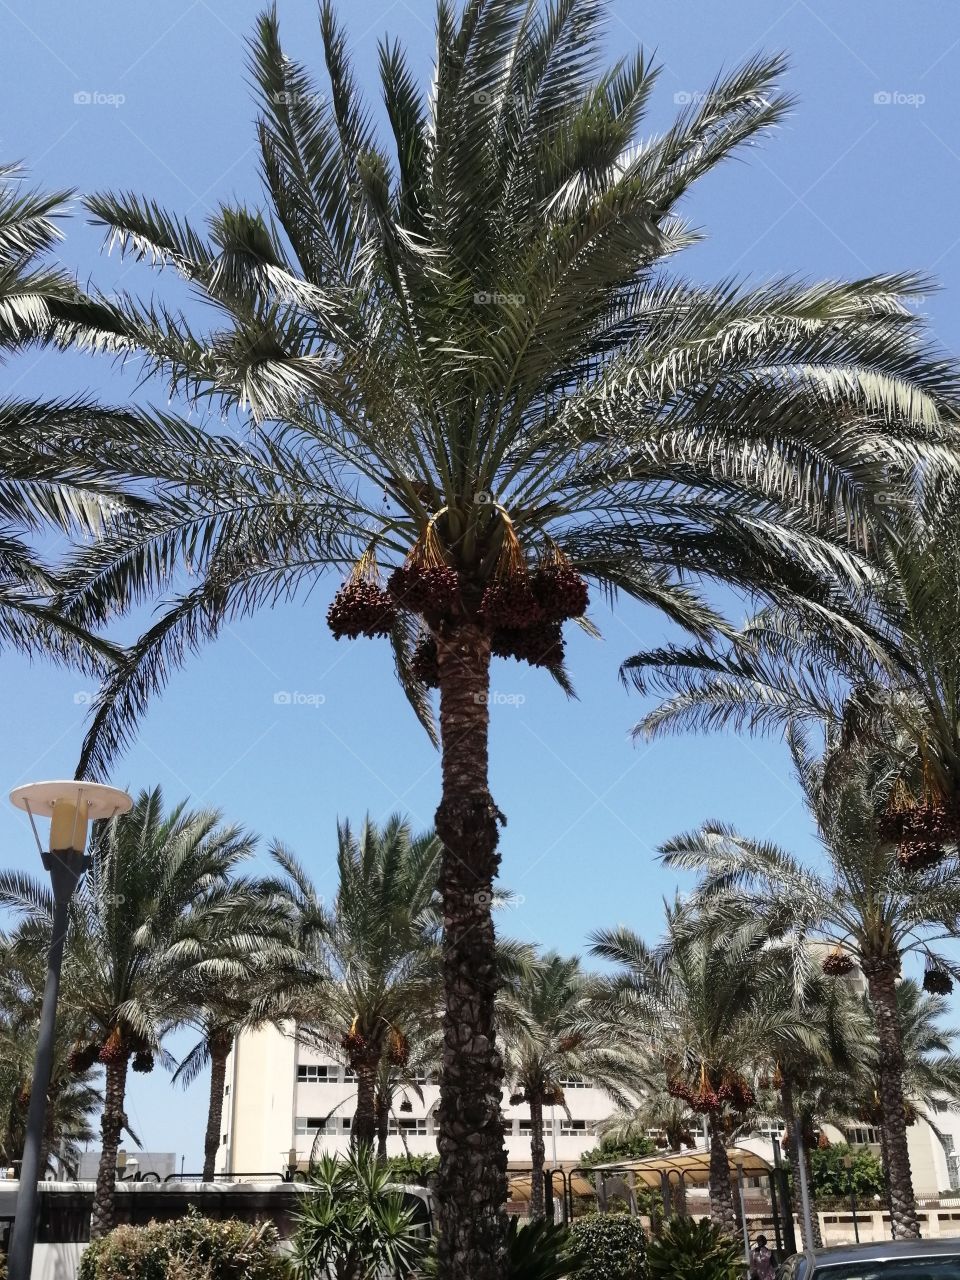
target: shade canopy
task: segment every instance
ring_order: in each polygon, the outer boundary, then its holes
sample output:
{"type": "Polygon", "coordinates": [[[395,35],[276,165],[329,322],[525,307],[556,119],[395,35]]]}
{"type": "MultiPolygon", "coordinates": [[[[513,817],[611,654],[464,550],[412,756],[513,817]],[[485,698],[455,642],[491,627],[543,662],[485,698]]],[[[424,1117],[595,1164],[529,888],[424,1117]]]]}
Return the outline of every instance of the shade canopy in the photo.
{"type": "MultiPolygon", "coordinates": [[[[531,1199],[532,1191],[532,1174],[520,1172],[509,1174],[509,1200],[517,1202],[526,1203],[531,1199]]],[[[570,1193],[575,1196],[590,1196],[595,1195],[595,1189],[584,1175],[578,1173],[569,1175],[570,1193]]],[[[561,1179],[557,1177],[554,1182],[554,1190],[556,1195],[562,1195],[561,1179]]],[[[547,1194],[549,1181],[545,1173],[544,1184],[545,1195],[547,1194]]]]}
{"type": "MultiPolygon", "coordinates": [[[[633,1160],[628,1160],[593,1166],[591,1172],[618,1174],[629,1172],[646,1185],[659,1187],[661,1183],[661,1174],[666,1172],[673,1177],[681,1175],[686,1185],[700,1185],[708,1183],[711,1153],[709,1149],[697,1149],[676,1153],[660,1154],[633,1160]]],[[[735,1175],[739,1166],[746,1177],[760,1177],[772,1171],[772,1164],[752,1150],[745,1147],[733,1147],[726,1150],[731,1173],[735,1175]]]]}

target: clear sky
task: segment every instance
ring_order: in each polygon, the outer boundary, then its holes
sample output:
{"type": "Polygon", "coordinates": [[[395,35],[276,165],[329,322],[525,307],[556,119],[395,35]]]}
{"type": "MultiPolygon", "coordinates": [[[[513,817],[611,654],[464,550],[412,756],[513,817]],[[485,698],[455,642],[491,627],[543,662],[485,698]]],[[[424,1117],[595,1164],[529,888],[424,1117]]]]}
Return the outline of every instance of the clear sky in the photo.
{"type": "MultiPolygon", "coordinates": [[[[690,277],[850,276],[912,268],[937,275],[944,288],[921,303],[942,343],[955,352],[960,334],[960,227],[955,216],[960,182],[960,8],[931,0],[754,0],[610,1],[608,33],[611,57],[643,44],[664,66],[649,125],[662,128],[686,96],[704,91],[716,73],[759,49],[788,51],[797,107],[783,130],[699,186],[687,212],[709,237],[676,266],[690,277]]],[[[502,926],[520,937],[575,952],[592,929],[624,921],[651,938],[660,931],[661,901],[677,884],[654,860],[657,842],[713,816],[816,857],[815,846],[779,744],[724,737],[634,745],[628,733],[642,706],[617,683],[618,664],[633,651],[664,639],[669,629],[656,615],[629,604],[613,616],[599,603],[593,612],[605,638],[571,637],[568,657],[581,699],[570,704],[547,676],[513,664],[497,663],[492,732],[493,788],[510,822],[503,835],[503,880],[520,896],[502,926]]],[[[186,796],[293,848],[310,866],[323,893],[332,892],[335,819],[405,810],[419,826],[429,825],[439,794],[438,760],[395,685],[385,641],[334,642],[324,623],[332,580],[308,599],[227,628],[221,640],[177,675],[144,723],[137,746],[117,765],[113,780],[131,790],[160,783],[171,801],[186,796]]],[[[0,161],[23,159],[42,186],[141,191],[198,222],[222,200],[258,201],[252,101],[246,83],[244,42],[260,7],[259,0],[43,0],[0,0],[0,161]]],[[[73,776],[90,690],[81,679],[4,654],[0,660],[6,730],[0,739],[0,789],[38,778],[73,776]]],[[[206,1082],[175,1095],[160,1071],[132,1080],[128,1113],[148,1150],[174,1150],[199,1169],[206,1082]]],[[[352,0],[341,4],[362,84],[374,87],[377,39],[387,33],[407,43],[425,80],[433,47],[433,0],[352,0]]],[[[135,391],[135,371],[81,356],[26,355],[0,368],[0,395],[95,390],[118,402],[135,391]]],[[[99,255],[100,235],[77,219],[68,225],[62,259],[102,287],[170,291],[174,281],[99,255]]],[[[319,37],[313,0],[279,0],[287,50],[320,69],[319,37]]],[[[0,864],[38,869],[28,828],[9,807],[0,803],[0,864]]],[[[166,392],[157,385],[139,393],[162,405],[166,392]]]]}

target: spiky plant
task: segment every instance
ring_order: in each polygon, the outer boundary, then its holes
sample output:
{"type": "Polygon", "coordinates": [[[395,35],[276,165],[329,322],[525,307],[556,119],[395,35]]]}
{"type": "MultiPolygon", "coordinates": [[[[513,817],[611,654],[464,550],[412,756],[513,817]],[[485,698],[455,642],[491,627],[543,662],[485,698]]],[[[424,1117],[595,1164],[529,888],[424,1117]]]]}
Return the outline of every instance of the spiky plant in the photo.
{"type": "Polygon", "coordinates": [[[650,1280],[737,1280],[742,1274],[742,1258],[738,1245],[715,1224],[706,1219],[673,1218],[666,1226],[658,1239],[652,1240],[647,1247],[646,1264],[650,1280]]]}
{"type": "Polygon", "coordinates": [[[443,788],[435,825],[443,846],[446,1045],[439,1116],[441,1248],[444,1280],[494,1280],[502,1274],[506,1159],[498,1104],[503,1071],[494,1038],[495,940],[490,908],[500,819],[488,779],[490,657],[497,654],[545,668],[565,686],[562,623],[585,608],[586,584],[651,605],[702,637],[719,624],[693,580],[698,575],[789,598],[850,569],[890,473],[912,467],[941,436],[957,395],[957,376],[930,348],[908,300],[926,285],[910,275],[846,282],[688,285],[666,263],[698,238],[677,211],[699,179],[784,120],[783,59],[757,56],[721,77],[662,134],[638,141],[657,72],[639,52],[602,72],[602,0],[468,0],[458,15],[451,0],[437,0],[437,50],[429,92],[417,84],[401,47],[380,46],[386,130],[362,102],[332,0],[320,6],[327,92],[282,48],[274,11],[262,15],[251,43],[265,208],[220,207],[204,231],[137,195],[93,195],[87,206],[118,249],[181,275],[211,307],[195,322],[160,301],[122,303],[117,339],[185,399],[239,416],[238,432],[172,412],[139,415],[136,425],[101,439],[100,448],[129,474],[154,486],[155,506],[138,520],[120,519],[75,561],[60,605],[69,619],[92,626],[147,599],[163,601],[160,614],[105,683],[81,766],[97,774],[131,738],[148,702],[187,655],[219,633],[227,619],[309,591],[327,569],[344,575],[329,618],[337,635],[390,633],[394,663],[419,717],[434,732],[427,682],[438,685],[443,788]]]}

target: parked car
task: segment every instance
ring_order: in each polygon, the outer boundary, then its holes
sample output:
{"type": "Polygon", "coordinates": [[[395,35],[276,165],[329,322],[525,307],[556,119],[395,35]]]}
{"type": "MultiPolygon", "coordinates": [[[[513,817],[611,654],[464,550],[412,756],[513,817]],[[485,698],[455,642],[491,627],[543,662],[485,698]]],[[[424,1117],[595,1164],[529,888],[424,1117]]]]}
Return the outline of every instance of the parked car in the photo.
{"type": "Polygon", "coordinates": [[[788,1258],[777,1271],[777,1280],[960,1280],[960,1239],[936,1239],[887,1242],[858,1246],[842,1246],[811,1251],[788,1258]]]}

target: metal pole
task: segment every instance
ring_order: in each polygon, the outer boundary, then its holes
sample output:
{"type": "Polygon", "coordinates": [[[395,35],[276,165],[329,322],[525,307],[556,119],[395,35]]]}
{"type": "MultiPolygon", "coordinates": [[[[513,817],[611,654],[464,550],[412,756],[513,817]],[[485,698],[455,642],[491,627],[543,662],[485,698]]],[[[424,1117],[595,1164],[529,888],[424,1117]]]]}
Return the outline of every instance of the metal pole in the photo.
{"type": "Polygon", "coordinates": [[[780,1212],[778,1205],[776,1185],[776,1171],[771,1171],[768,1176],[776,1246],[778,1258],[782,1259],[783,1253],[783,1238],[781,1229],[780,1212]]]}
{"type": "Polygon", "coordinates": [[[746,1194],[745,1181],[742,1164],[738,1164],[737,1169],[742,1231],[744,1243],[745,1259],[748,1270],[750,1266],[750,1243],[747,1219],[745,1198],[746,1194]]]}
{"type": "Polygon", "coordinates": [[[849,1180],[850,1199],[856,1243],[860,1244],[859,1228],[858,1223],[856,1202],[852,1172],[851,1172],[849,1180]]]}
{"type": "Polygon", "coordinates": [[[805,1148],[803,1143],[802,1122],[798,1118],[795,1123],[795,1139],[797,1155],[798,1174],[804,1229],[804,1250],[809,1250],[813,1248],[813,1234],[811,1209],[807,1179],[806,1168],[805,1148]]]}
{"type": "Polygon", "coordinates": [[[40,1161],[45,1127],[47,1100],[53,1061],[56,1012],[70,901],[86,864],[83,854],[67,851],[46,855],[44,862],[51,874],[54,902],[53,925],[33,1074],[14,1225],[8,1259],[9,1280],[30,1280],[39,1196],[40,1161]]]}

